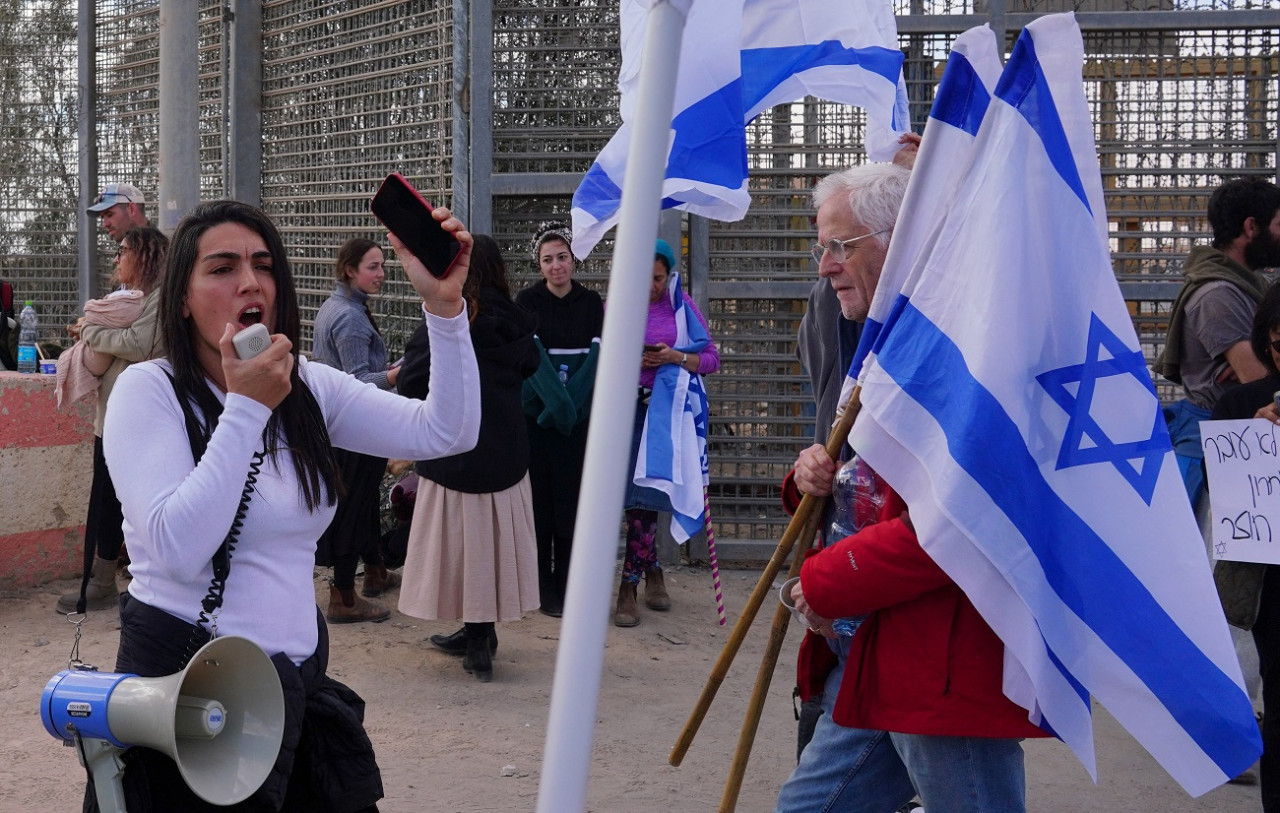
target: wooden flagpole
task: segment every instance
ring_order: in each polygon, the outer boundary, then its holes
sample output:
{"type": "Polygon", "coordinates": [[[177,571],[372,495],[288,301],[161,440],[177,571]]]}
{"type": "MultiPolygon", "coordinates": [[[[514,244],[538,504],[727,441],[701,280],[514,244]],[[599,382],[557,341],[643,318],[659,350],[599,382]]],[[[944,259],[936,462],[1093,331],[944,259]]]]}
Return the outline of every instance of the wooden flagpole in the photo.
{"type": "MultiPolygon", "coordinates": [[[[669,765],[680,765],[747,633],[766,597],[773,592],[773,583],[798,539],[804,539],[804,548],[794,556],[792,567],[798,574],[799,565],[821,522],[826,498],[804,495],[732,630],[693,710],[669,756],[669,765]]],[[[840,419],[830,433],[826,446],[827,452],[833,460],[838,460],[860,406],[860,387],[855,387],[840,419]]],[[[781,625],[782,632],[771,659],[767,650],[765,657],[770,674],[776,662],[789,613],[779,605],[782,611],[774,614],[774,635],[781,625]]],[[[750,710],[744,725],[744,735],[749,723],[752,741],[759,716],[758,708],[752,721],[750,710]]],[[[741,758],[744,771],[746,754],[735,756],[735,766],[741,758]]],[[[747,754],[752,744],[749,740],[745,745],[747,754]]],[[[744,749],[740,738],[739,753],[744,749]]]]}

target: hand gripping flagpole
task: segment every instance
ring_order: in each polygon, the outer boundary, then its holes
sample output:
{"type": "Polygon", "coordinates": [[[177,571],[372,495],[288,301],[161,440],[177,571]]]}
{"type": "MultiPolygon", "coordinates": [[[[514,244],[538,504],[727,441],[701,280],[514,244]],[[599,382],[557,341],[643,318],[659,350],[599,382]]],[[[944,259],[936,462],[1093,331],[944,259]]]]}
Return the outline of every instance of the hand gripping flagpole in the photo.
{"type": "Polygon", "coordinates": [[[555,671],[537,813],[562,813],[586,810],[586,790],[604,656],[604,649],[617,550],[615,539],[629,472],[617,462],[628,460],[652,267],[683,28],[691,0],[654,0],[648,16],[632,139],[629,147],[617,238],[608,292],[609,308],[602,331],[601,352],[589,429],[571,565],[555,671]]]}
{"type": "MultiPolygon", "coordinates": [[[[669,763],[674,766],[680,765],[747,633],[766,597],[774,592],[773,582],[799,539],[805,546],[792,558],[791,575],[797,575],[803,560],[803,553],[810,546],[820,524],[826,499],[805,494],[802,499],[743,609],[681,734],[669,756],[669,763]]],[[[757,679],[757,687],[750,701],[729,781],[740,783],[758,723],[760,711],[785,633],[790,613],[779,604],[779,611],[775,613],[771,636],[757,679]]],[[[860,387],[855,387],[836,426],[832,429],[825,450],[834,461],[838,459],[860,407],[860,387]]],[[[729,810],[736,802],[737,791],[735,787],[729,810]]]]}

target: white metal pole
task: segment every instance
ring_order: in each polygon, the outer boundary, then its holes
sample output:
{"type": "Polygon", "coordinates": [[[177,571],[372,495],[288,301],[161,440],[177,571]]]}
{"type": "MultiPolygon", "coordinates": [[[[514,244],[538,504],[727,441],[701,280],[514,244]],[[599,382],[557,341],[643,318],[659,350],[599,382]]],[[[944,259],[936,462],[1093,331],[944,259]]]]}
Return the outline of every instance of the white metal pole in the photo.
{"type": "Polygon", "coordinates": [[[688,0],[656,0],[649,12],[638,91],[609,287],[607,317],[604,321],[569,577],[557,659],[537,808],[538,813],[570,813],[584,810],[617,553],[616,542],[626,485],[631,473],[627,471],[648,299],[658,225],[680,48],[688,0]]]}

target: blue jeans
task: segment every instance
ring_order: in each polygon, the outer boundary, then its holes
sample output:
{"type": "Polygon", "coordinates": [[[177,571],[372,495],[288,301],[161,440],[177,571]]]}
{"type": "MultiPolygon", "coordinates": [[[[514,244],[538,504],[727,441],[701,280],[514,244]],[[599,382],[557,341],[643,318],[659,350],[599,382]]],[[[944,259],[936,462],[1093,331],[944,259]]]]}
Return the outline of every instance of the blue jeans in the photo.
{"type": "Polygon", "coordinates": [[[1198,422],[1211,419],[1211,411],[1198,407],[1184,397],[1164,408],[1163,413],[1167,423],[1176,458],[1193,510],[1195,509],[1204,491],[1205,481],[1203,462],[1203,450],[1198,422]]]}
{"type": "Polygon", "coordinates": [[[1022,747],[1019,740],[986,738],[915,735],[843,727],[835,723],[831,717],[843,672],[843,663],[827,678],[822,702],[824,713],[795,770],[781,789],[775,813],[892,813],[919,794],[926,811],[986,813],[990,811],[1017,813],[1025,810],[1025,782],[1022,747]]]}

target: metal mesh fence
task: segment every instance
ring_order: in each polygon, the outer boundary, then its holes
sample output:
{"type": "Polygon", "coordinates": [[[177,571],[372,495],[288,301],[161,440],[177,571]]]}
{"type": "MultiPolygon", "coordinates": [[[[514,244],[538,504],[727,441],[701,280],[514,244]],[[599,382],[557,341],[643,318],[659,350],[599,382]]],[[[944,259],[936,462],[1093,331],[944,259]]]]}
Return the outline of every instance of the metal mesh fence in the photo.
{"type": "MultiPolygon", "coordinates": [[[[135,185],[147,197],[146,213],[152,224],[158,223],[159,171],[159,12],[156,0],[100,0],[96,4],[95,53],[95,120],[98,175],[96,186],[117,182],[135,185]]],[[[225,4],[216,0],[200,0],[198,7],[199,156],[201,199],[222,198],[225,190],[225,99],[222,88],[227,64],[223,47],[226,29],[225,4]]],[[[103,232],[98,234],[98,261],[94,270],[97,287],[89,294],[96,297],[106,291],[116,246],[103,232]]]]}
{"type": "MultiPolygon", "coordinates": [[[[310,0],[279,0],[264,4],[263,159],[262,204],[280,226],[290,254],[304,315],[304,347],[309,348],[311,318],[333,288],[334,258],[341,244],[353,236],[385,241],[385,234],[367,207],[381,179],[394,170],[404,174],[432,203],[449,204],[453,195],[452,162],[453,11],[450,4],[428,0],[358,3],[310,0]]],[[[421,318],[420,302],[393,262],[381,295],[370,302],[393,354],[397,354],[421,318]]]]}
{"type": "Polygon", "coordinates": [[[0,2],[0,277],[12,283],[18,309],[24,300],[32,299],[40,315],[42,340],[61,333],[62,316],[72,313],[79,303],[75,272],[77,179],[76,137],[79,97],[76,85],[76,59],[75,3],[71,0],[41,4],[0,2]]]}
{"type": "MultiPolygon", "coordinates": [[[[482,0],[460,6],[428,0],[267,0],[262,7],[262,202],[281,226],[294,263],[306,324],[332,288],[333,256],[348,236],[382,237],[366,205],[382,176],[400,170],[434,203],[490,195],[492,233],[506,250],[516,290],[537,279],[527,242],[540,220],[567,219],[572,188],[618,125],[618,4],[607,0],[482,0]],[[480,162],[454,139],[460,127],[491,138],[491,156],[480,162]],[[472,80],[492,77],[484,121],[471,118],[472,80]],[[460,50],[479,44],[486,62],[469,68],[460,50]],[[484,32],[466,28],[469,13],[486,22],[484,32]]],[[[1159,351],[1186,250],[1205,237],[1206,194],[1226,177],[1252,173],[1273,179],[1276,172],[1280,34],[1275,25],[1242,26],[1239,15],[1208,18],[1215,12],[1275,13],[1275,0],[1012,0],[989,19],[1010,45],[1030,15],[1074,9],[1085,31],[1085,88],[1094,116],[1111,229],[1114,264],[1148,358],[1159,351]]],[[[777,506],[777,483],[813,430],[807,383],[794,356],[794,338],[814,270],[805,250],[813,235],[808,190],[827,171],[863,161],[864,117],[860,110],[809,100],[769,110],[749,127],[752,208],[743,222],[709,225],[705,311],[721,351],[723,370],[707,380],[713,403],[713,510],[721,538],[772,539],[784,520],[777,506]]],[[[79,180],[76,170],[75,2],[0,0],[0,193],[0,271],[44,304],[54,327],[76,310],[75,203],[78,183],[132,182],[154,200],[158,178],[158,16],[156,0],[99,0],[95,4],[97,177],[79,180]]],[[[986,0],[896,0],[913,124],[922,127],[952,39],[991,12],[986,0]]],[[[227,104],[224,84],[230,19],[219,0],[200,0],[200,190],[206,199],[226,194],[227,104]]],[[[395,353],[419,319],[415,300],[393,263],[383,294],[372,303],[395,353]]],[[[577,278],[604,293],[612,238],[602,242],[577,278]]],[[[101,295],[113,246],[101,236],[94,295],[101,295]]]]}

